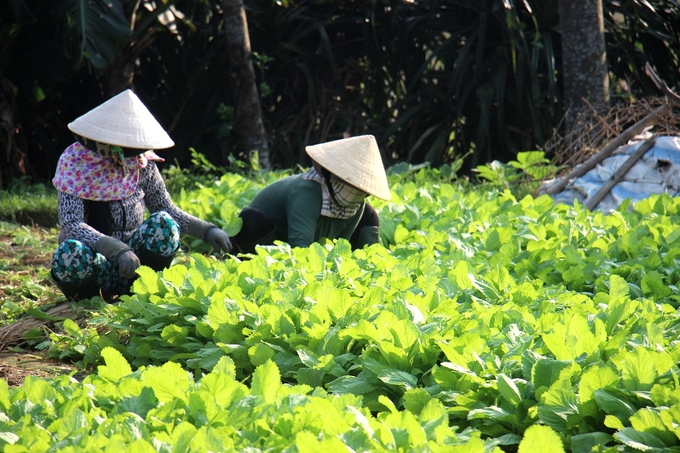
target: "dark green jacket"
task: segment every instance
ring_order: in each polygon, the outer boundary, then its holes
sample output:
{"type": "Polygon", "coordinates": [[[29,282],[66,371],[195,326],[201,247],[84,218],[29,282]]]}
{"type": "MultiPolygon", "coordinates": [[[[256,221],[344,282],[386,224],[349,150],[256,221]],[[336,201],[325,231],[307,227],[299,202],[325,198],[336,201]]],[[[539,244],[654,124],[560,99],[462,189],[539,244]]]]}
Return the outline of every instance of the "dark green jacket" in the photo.
{"type": "Polygon", "coordinates": [[[322,188],[318,182],[302,178],[302,175],[294,175],[279,180],[271,184],[258,193],[249,206],[265,213],[274,221],[277,227],[277,235],[276,239],[289,243],[291,247],[305,247],[324,238],[332,239],[343,238],[349,240],[363,214],[364,204],[354,216],[348,219],[338,219],[320,216],[322,201],[322,188]]]}

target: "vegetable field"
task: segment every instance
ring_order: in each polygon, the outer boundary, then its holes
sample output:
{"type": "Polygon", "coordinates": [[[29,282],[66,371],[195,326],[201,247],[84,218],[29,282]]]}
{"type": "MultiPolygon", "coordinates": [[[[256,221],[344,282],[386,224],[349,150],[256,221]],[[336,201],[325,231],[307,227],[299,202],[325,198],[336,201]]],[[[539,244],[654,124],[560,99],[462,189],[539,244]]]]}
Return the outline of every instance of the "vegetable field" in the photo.
{"type": "MultiPolygon", "coordinates": [[[[194,452],[217,451],[262,452],[518,452],[522,453],[680,451],[679,331],[680,201],[661,195],[606,215],[577,206],[555,205],[549,197],[515,199],[512,193],[464,186],[442,168],[390,174],[393,201],[372,200],[381,217],[383,244],[355,251],[343,240],[294,250],[284,244],[262,248],[252,257],[214,257],[187,241],[187,254],[162,273],[142,267],[132,295],[95,313],[85,326],[66,320],[47,346],[53,355],[97,367],[82,382],[69,375],[48,379],[29,377],[17,388],[0,379],[0,450],[7,452],[194,452]]],[[[215,183],[180,192],[175,201],[185,209],[236,232],[235,214],[267,182],[227,173],[215,183]]]]}

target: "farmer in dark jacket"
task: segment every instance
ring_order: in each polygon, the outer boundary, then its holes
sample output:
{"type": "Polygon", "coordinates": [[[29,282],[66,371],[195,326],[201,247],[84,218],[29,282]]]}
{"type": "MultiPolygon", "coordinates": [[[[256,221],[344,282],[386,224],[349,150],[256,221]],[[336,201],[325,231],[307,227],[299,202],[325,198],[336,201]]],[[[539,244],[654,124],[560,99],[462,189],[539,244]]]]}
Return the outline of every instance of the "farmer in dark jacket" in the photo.
{"type": "Polygon", "coordinates": [[[374,208],[364,200],[369,194],[390,201],[391,195],[377,143],[372,135],[363,135],[305,147],[313,162],[313,167],[303,174],[286,177],[264,188],[240,214],[243,224],[241,231],[231,239],[236,250],[245,253],[252,253],[256,245],[272,244],[274,240],[286,241],[293,247],[306,247],[322,238],[332,239],[343,238],[349,240],[354,249],[379,242],[379,218],[374,208]]]}
{"type": "Polygon", "coordinates": [[[164,161],[151,150],[172,147],[173,141],[133,92],[127,90],[73,121],[68,127],[77,139],[61,154],[53,182],[58,191],[58,206],[60,227],[59,245],[52,258],[51,274],[58,287],[70,299],[89,298],[99,294],[116,295],[128,293],[139,265],[146,265],[158,270],[169,266],[179,247],[180,232],[205,240],[218,251],[231,252],[231,244],[228,235],[216,226],[193,216],[174,206],[155,162],[164,161]],[[145,208],[151,213],[145,220],[145,208]]]}

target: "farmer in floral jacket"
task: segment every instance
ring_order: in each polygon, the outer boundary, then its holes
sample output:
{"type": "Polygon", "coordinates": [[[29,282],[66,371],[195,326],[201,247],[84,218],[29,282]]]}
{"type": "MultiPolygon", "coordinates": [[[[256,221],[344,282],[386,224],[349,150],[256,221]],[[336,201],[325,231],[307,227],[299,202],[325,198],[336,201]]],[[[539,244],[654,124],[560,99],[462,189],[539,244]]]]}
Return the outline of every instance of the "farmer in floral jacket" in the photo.
{"type": "Polygon", "coordinates": [[[275,182],[263,189],[239,215],[243,220],[242,230],[232,238],[235,250],[245,253],[252,253],[256,245],[272,244],[275,239],[289,243],[293,247],[305,247],[323,238],[331,239],[344,238],[349,240],[354,249],[379,242],[379,218],[374,208],[365,202],[366,197],[372,195],[384,200],[390,200],[391,194],[378,146],[372,135],[361,135],[306,147],[306,151],[313,161],[313,167],[304,174],[290,176],[275,182]]]}
{"type": "Polygon", "coordinates": [[[180,232],[205,240],[216,250],[229,253],[232,247],[228,235],[216,226],[193,216],[174,206],[155,163],[164,161],[153,150],[171,147],[175,144],[136,95],[131,90],[126,90],[72,122],[68,126],[77,139],[61,154],[53,182],[58,191],[58,206],[60,227],[59,244],[52,258],[51,269],[52,277],[65,296],[74,300],[92,297],[96,295],[108,296],[128,293],[139,265],[146,265],[156,270],[169,266],[179,247],[180,232]],[[145,208],[151,213],[145,220],[145,208]]]}

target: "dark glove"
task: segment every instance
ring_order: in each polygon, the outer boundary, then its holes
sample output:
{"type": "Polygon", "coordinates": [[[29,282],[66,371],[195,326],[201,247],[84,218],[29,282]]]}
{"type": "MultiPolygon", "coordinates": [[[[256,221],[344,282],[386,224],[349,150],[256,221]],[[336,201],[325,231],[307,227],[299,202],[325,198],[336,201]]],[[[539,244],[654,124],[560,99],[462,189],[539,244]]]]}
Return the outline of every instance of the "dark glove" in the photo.
{"type": "Polygon", "coordinates": [[[126,250],[116,255],[116,261],[119,267],[119,271],[121,275],[128,279],[133,279],[135,276],[135,272],[137,268],[141,265],[140,261],[137,255],[131,250],[126,250]]]}
{"type": "Polygon", "coordinates": [[[213,227],[206,231],[204,237],[205,241],[209,243],[216,251],[221,251],[225,253],[230,253],[232,249],[232,245],[228,235],[224,231],[217,227],[213,227]]]}
{"type": "Polygon", "coordinates": [[[129,279],[134,278],[136,269],[140,266],[140,260],[129,245],[123,242],[108,236],[104,236],[99,239],[95,245],[95,251],[102,254],[109,260],[115,260],[119,267],[120,274],[129,279]]]}

